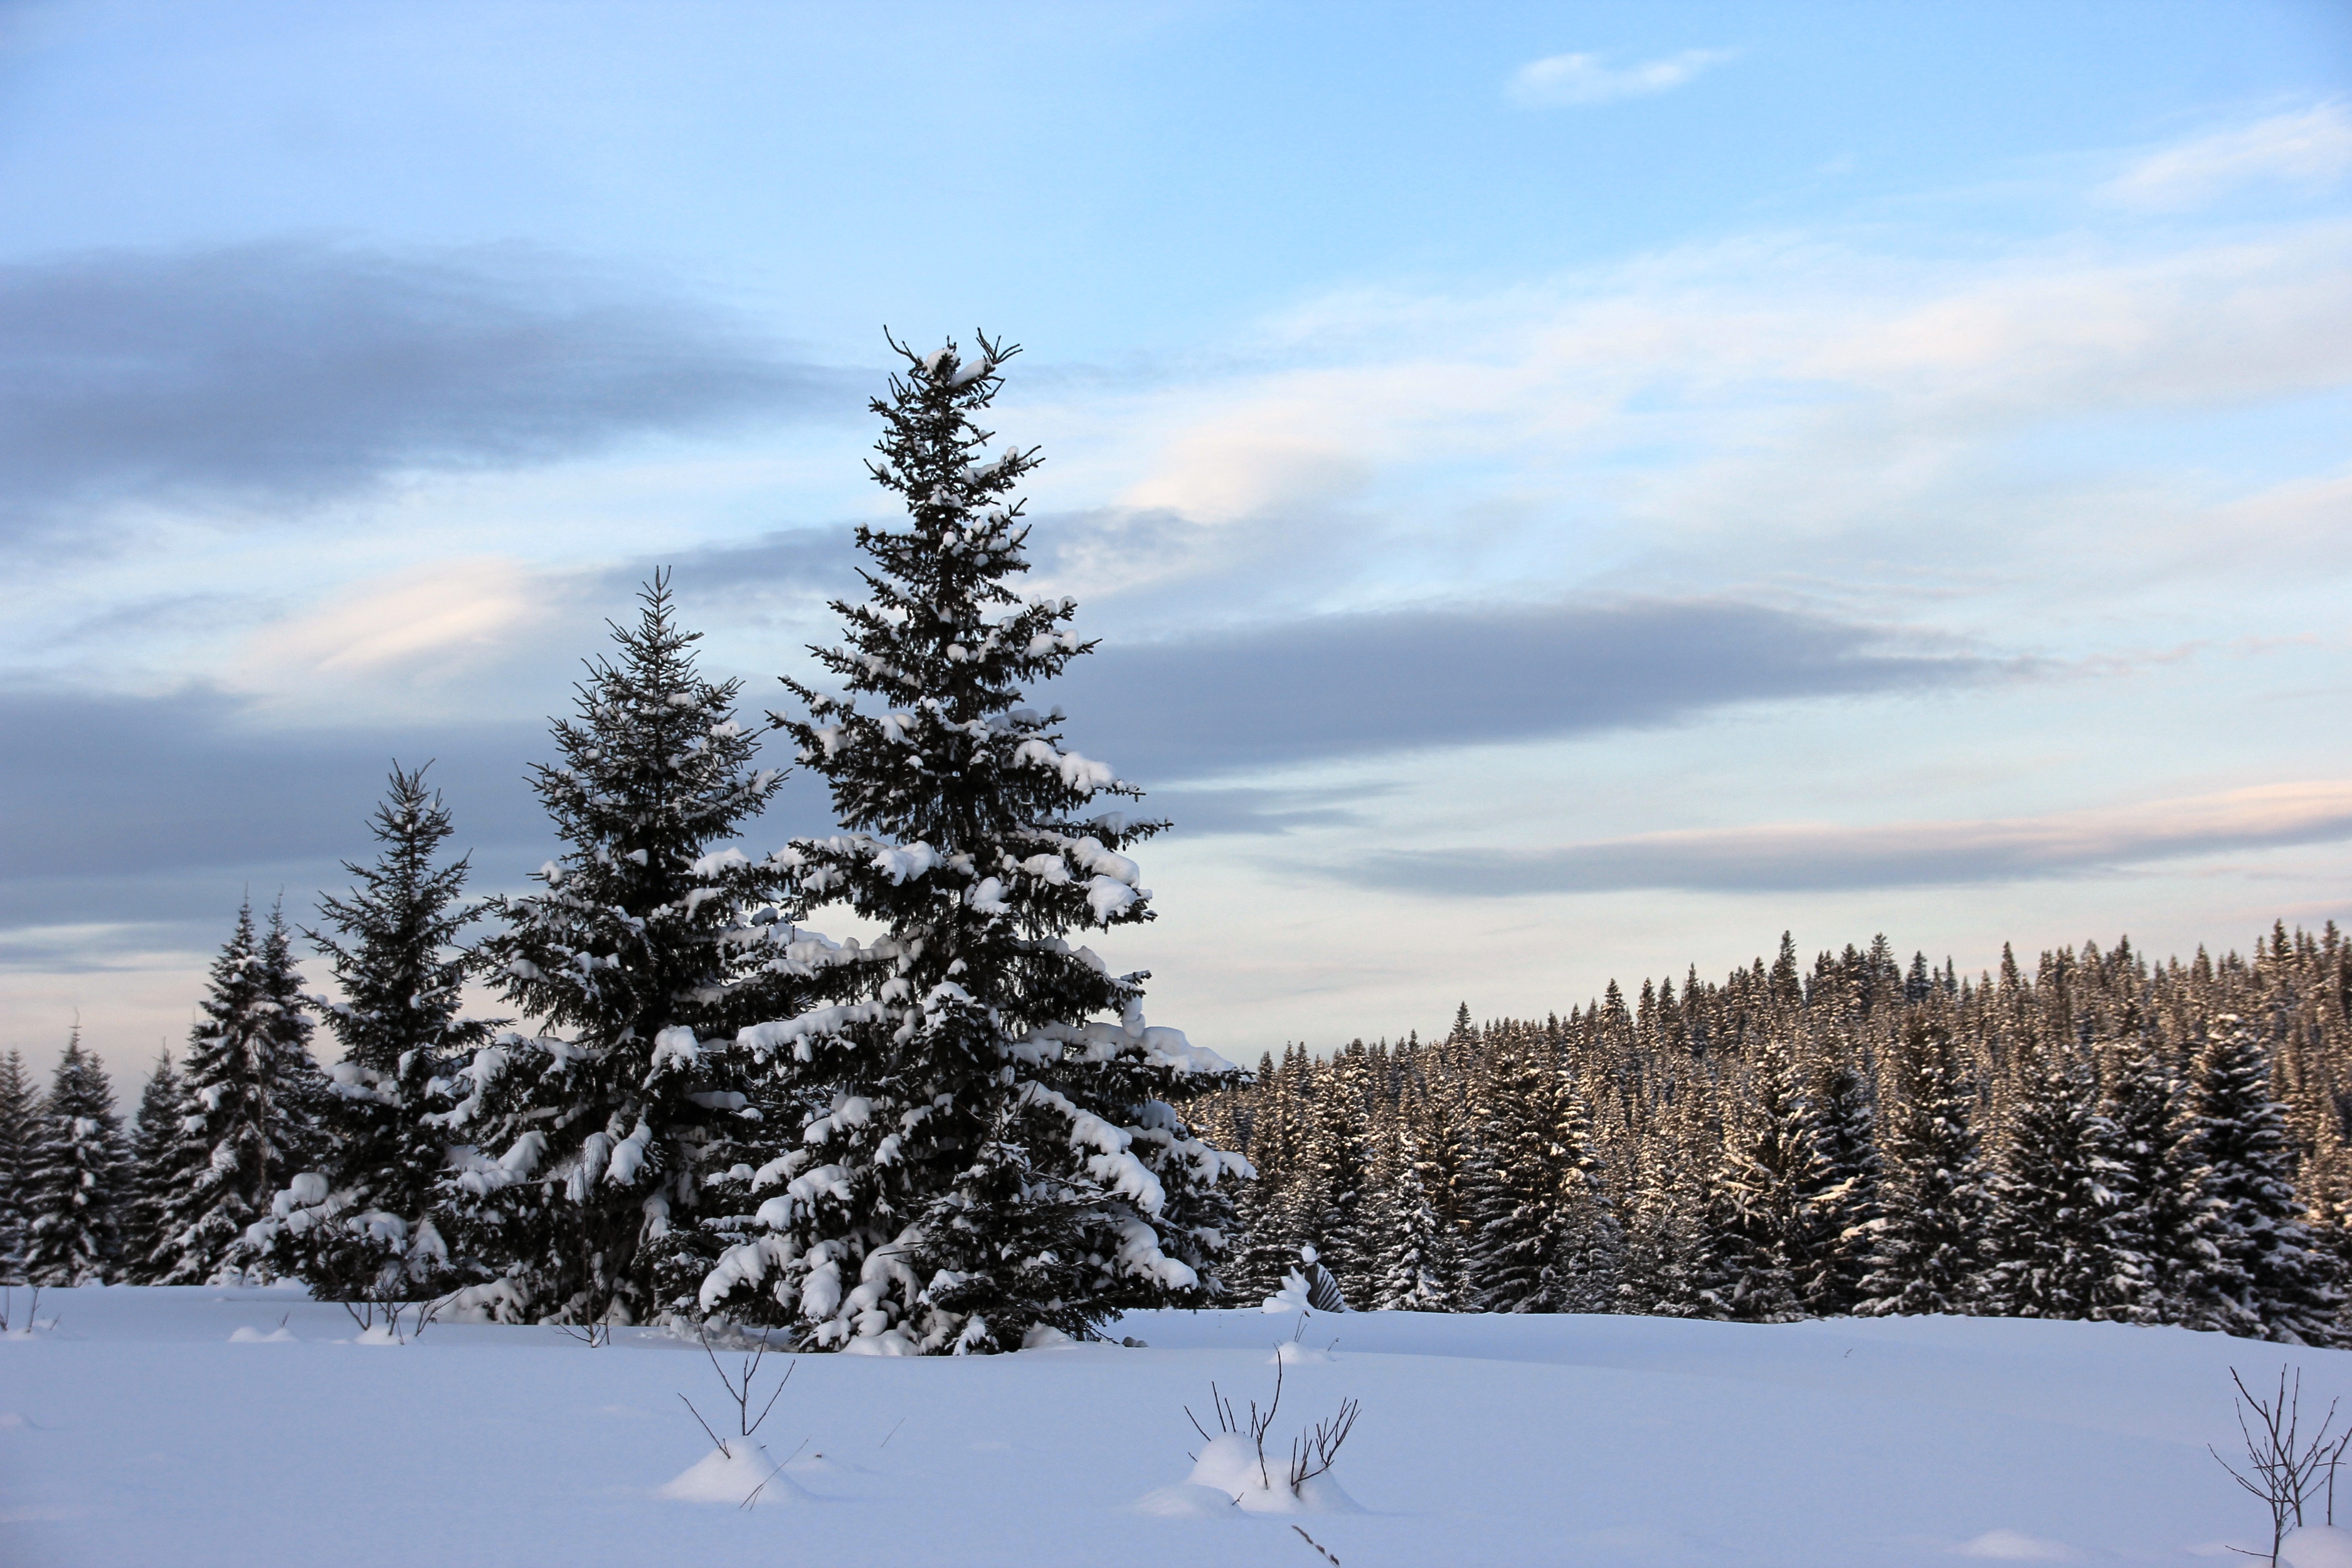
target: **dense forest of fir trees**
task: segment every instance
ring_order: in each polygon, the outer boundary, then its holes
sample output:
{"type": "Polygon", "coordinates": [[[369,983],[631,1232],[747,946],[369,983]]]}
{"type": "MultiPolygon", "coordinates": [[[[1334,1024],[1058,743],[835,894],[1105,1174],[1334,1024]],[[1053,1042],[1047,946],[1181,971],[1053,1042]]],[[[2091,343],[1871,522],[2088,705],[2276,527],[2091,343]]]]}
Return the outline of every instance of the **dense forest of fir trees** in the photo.
{"type": "Polygon", "coordinates": [[[2030,973],[2005,951],[2000,972],[1966,979],[1917,955],[1906,967],[1885,939],[1801,964],[1791,943],[1721,982],[1646,983],[1631,1004],[1618,986],[1563,1016],[1475,1024],[1465,1005],[1443,1039],[1351,1044],[1322,1060],[1296,1047],[1195,1109],[1205,1138],[1245,1152],[1259,1174],[1241,1194],[1243,1247],[1227,1276],[1239,1296],[1271,1288],[1310,1244],[1353,1306],[1473,1311],[1614,1311],[1772,1322],[1818,1315],[1955,1312],[2168,1323],[2316,1344],[2347,1339],[2343,1281],[2351,1264],[2352,950],[2331,922],[2318,937],[2277,927],[2251,957],[2152,963],[2125,942],[2045,952],[2030,973]]]}
{"type": "Polygon", "coordinates": [[[589,670],[533,781],[562,847],[529,892],[472,901],[450,815],[420,770],[395,769],[349,893],[322,900],[316,931],[240,910],[181,1058],[159,1060],[126,1127],[100,1060],[73,1039],[43,1093],[14,1053],[0,1060],[0,1280],[45,1286],[292,1275],[334,1300],[423,1300],[511,1321],[728,1320],[784,1326],[801,1346],[964,1354],[1094,1331],[1128,1307],[1255,1305],[1303,1261],[1318,1305],[1449,1311],[1627,1312],[1771,1321],[1843,1314],[1969,1312],[2169,1323],[2311,1343],[2344,1342],[2352,1239],[2352,945],[2278,928],[2245,960],[2151,963],[2123,942],[1968,979],[1876,942],[1801,966],[1793,947],[1713,984],[1693,973],[1538,1021],[1457,1019],[1444,1038],[1268,1056],[1251,1075],[1143,1018],[1141,974],[1116,974],[1075,936],[1153,918],[1131,849],[1166,826],[1123,809],[1139,792],[1073,750],[1024,694],[1087,652],[1068,599],[1019,596],[1027,528],[1013,490],[1037,458],[977,426],[1014,350],[981,340],[974,353],[900,352],[872,476],[906,506],[904,528],[859,528],[867,599],[836,604],[845,642],[812,650],[838,691],[786,680],[787,710],[745,721],[737,684],[704,680],[663,579],[589,670]],[[829,787],[838,830],[752,859],[734,846],[782,776],[753,764],[761,727],[829,787]],[[800,922],[845,907],[881,935],[836,943],[800,922]],[[499,995],[509,1018],[462,1016],[469,975],[499,995]],[[306,989],[297,936],[332,973],[334,998],[306,989]]]}

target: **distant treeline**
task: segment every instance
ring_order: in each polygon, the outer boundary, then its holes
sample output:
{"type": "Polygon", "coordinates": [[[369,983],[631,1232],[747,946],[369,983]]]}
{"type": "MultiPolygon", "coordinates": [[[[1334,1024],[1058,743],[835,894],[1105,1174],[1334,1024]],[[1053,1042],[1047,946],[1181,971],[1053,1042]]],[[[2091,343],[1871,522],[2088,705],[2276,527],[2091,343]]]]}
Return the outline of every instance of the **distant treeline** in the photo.
{"type": "Polygon", "coordinates": [[[2173,1323],[2318,1344],[2347,1339],[2343,1283],[2351,1256],[2352,952],[2332,922],[2317,936],[2279,926],[2246,957],[2151,963],[2126,942],[2045,952],[2030,973],[2005,949],[2000,971],[1972,979],[1896,956],[1885,938],[1801,965],[1792,944],[1720,982],[1645,983],[1631,1002],[1618,986],[1564,1016],[1474,1023],[1466,1005],[1444,1039],[1350,1044],[1322,1060],[1296,1047],[1262,1060],[1254,1084],[1212,1095],[1192,1109],[1206,1141],[1246,1152],[1259,1173],[1239,1200],[1246,1241],[1226,1276],[1242,1297],[1273,1289],[1311,1244],[1351,1305],[1452,1310],[1611,1311],[1769,1321],[1816,1315],[1957,1312],[2173,1323]]]}

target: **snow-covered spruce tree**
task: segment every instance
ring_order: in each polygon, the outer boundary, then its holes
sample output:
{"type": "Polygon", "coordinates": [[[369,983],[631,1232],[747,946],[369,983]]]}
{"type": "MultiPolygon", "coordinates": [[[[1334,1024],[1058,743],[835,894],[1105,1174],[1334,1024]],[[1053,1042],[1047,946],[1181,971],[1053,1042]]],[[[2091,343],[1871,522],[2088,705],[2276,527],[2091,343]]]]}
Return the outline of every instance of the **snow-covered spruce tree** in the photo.
{"type": "MultiPolygon", "coordinates": [[[[740,682],[710,683],[697,673],[693,633],[678,626],[665,576],[656,575],[635,625],[613,625],[617,658],[594,659],[577,688],[576,716],[552,725],[562,762],[535,769],[534,785],[566,849],[535,874],[544,890],[488,900],[482,912],[494,927],[473,949],[472,964],[545,1034],[509,1033],[474,1051],[445,1081],[452,1107],[436,1117],[454,1146],[435,1220],[454,1257],[480,1260],[495,1277],[496,1310],[503,1315],[554,1322],[639,1321],[676,1307],[681,1270],[698,1281],[720,1246],[703,1226],[725,1215],[703,1203],[709,1180],[740,1164],[759,1121],[725,1045],[741,1025],[803,1005],[832,945],[773,917],[774,871],[724,846],[775,792],[781,774],[753,768],[754,740],[732,714],[740,682]]],[[[453,1028],[455,997],[445,994],[399,1024],[400,1029],[453,1028]]]]}
{"type": "Polygon", "coordinates": [[[0,1285],[21,1283],[25,1240],[26,1177],[37,1126],[37,1094],[20,1051],[12,1049],[0,1058],[0,1285]]]}
{"type": "Polygon", "coordinates": [[[1098,798],[1140,793],[1061,743],[1058,718],[1024,706],[1024,692],[1093,647],[1066,629],[1072,601],[1023,602],[1006,581],[1026,569],[1016,487],[1038,459],[977,426],[1013,349],[981,339],[968,360],[954,344],[907,359],[876,411],[887,424],[871,472],[908,508],[904,530],[857,529],[870,599],[839,604],[848,645],[812,650],[846,691],[836,697],[788,679],[799,712],[775,719],[831,789],[840,835],[795,840],[773,858],[807,904],[843,903],[887,932],[858,955],[856,1000],[743,1031],[737,1045],[766,1056],[776,1094],[807,1118],[792,1147],[758,1173],[765,1235],[730,1252],[702,1287],[704,1310],[793,1324],[802,1344],[896,1353],[1012,1350],[1049,1330],[1081,1338],[1125,1308],[1214,1304],[1232,1218],[1231,1183],[1250,1166],[1198,1141],[1176,1106],[1234,1080],[1230,1065],[1169,1029],[1144,1026],[1140,973],[1118,975],[1066,933],[1148,921],[1150,898],[1126,849],[1162,826],[1095,809],[1098,798]]]}
{"type": "Polygon", "coordinates": [[[1475,1129],[1465,1168],[1465,1215],[1470,1233],[1465,1263],[1465,1304],[1478,1311],[1532,1312],[1547,1310],[1545,1275],[1561,1231],[1558,1200],[1561,1171],[1552,1134],[1559,1114],[1556,1073],[1509,1036],[1495,1038],[1486,1068],[1473,1081],[1475,1129]]]}
{"type": "Polygon", "coordinates": [[[322,1079],[308,1050],[310,1023],[284,921],[276,910],[257,941],[249,904],[241,909],[234,932],[212,967],[209,990],[186,1050],[182,1075],[184,1096],[180,1128],[163,1178],[169,1194],[160,1252],[147,1266],[163,1283],[203,1283],[256,1263],[242,1240],[247,1227],[268,1209],[271,1197],[315,1151],[322,1079]]]}
{"type": "Polygon", "coordinates": [[[369,825],[381,850],[373,865],[344,864],[358,884],[348,896],[322,898],[320,910],[333,935],[306,932],[331,966],[344,1000],[318,999],[324,1021],[344,1048],[323,1089],[320,1159],[273,1199],[271,1214],[248,1237],[280,1273],[301,1277],[320,1299],[397,1300],[430,1294],[454,1281],[448,1253],[430,1212],[447,1164],[449,1135],[432,1121],[431,1087],[458,1056],[484,1041],[490,1026],[459,1018],[463,968],[453,942],[472,911],[460,901],[468,862],[434,863],[453,826],[439,795],[425,786],[423,767],[404,771],[394,764],[387,794],[369,825]]]}
{"type": "Polygon", "coordinates": [[[1981,1301],[1984,1180],[1979,1137],[1973,1124],[1974,1092],[1946,1025],[1915,1014],[1896,1048],[1902,1105],[1889,1121],[1887,1201],[1868,1273],[1861,1282],[1854,1312],[1862,1316],[1973,1312],[1981,1301]]]}
{"type": "Polygon", "coordinates": [[[1393,1121],[1378,1164],[1377,1235],[1381,1243],[1372,1306],[1384,1310],[1451,1311],[1454,1306],[1454,1283],[1459,1266],[1454,1239],[1429,1192],[1420,1142],[1409,1116],[1393,1121]]]}
{"type": "Polygon", "coordinates": [[[2218,1204],[2202,1192],[2183,1108],[2184,1089],[2153,1033],[2137,1040],[2116,1066],[2102,1111],[2113,1127],[2117,1231],[2120,1242],[2141,1259],[2140,1288],[2134,1296],[2131,1318],[2145,1323],[2182,1323],[2196,1320],[2200,1303],[2234,1299],[2236,1289],[2217,1285],[2209,1276],[2223,1260],[2215,1241],[2218,1204]]]}
{"type": "Polygon", "coordinates": [[[1293,1176],[1300,1161],[1303,1104],[1293,1092],[1300,1054],[1286,1046],[1284,1063],[1278,1070],[1266,1054],[1255,1078],[1255,1103],[1246,1151],[1255,1176],[1242,1184],[1234,1198],[1234,1240],[1219,1269],[1236,1302],[1259,1300],[1277,1290],[1296,1261],[1303,1237],[1294,1217],[1293,1176]]]}
{"type": "Polygon", "coordinates": [[[1572,1074],[1563,1068],[1559,1074],[1553,1135],[1559,1174],[1556,1194],[1556,1235],[1542,1272],[1543,1296],[1550,1310],[1580,1313],[1608,1312],[1617,1309],[1624,1260],[1624,1242],[1622,1226],[1595,1138],[1591,1108],[1572,1074]]]}
{"type": "Polygon", "coordinates": [[[99,1058],[82,1049],[78,1028],[71,1036],[37,1115],[38,1133],[26,1179],[27,1220],[24,1270],[27,1284],[63,1287],[111,1280],[120,1268],[120,1220],[124,1152],[110,1086],[99,1058]]]}
{"type": "Polygon", "coordinates": [[[2006,1136],[2000,1166],[1989,1183],[1987,1310],[2003,1316],[2131,1321],[2139,1291],[2141,1260],[2126,1240],[2118,1178],[2126,1173],[2114,1156],[2116,1130],[2097,1108],[2097,1087],[2088,1061],[2045,1042],[2032,1048],[2006,1136]]]}
{"type": "Polygon", "coordinates": [[[2281,1107],[2272,1096],[2269,1054],[2244,1018],[2224,1013],[2214,1018],[2197,1067],[2192,1142],[2201,1194],[2215,1205],[2221,1263],[2212,1273],[2220,1300],[2209,1300],[2199,1316],[2210,1326],[2290,1343],[2326,1345],[2335,1343],[2342,1296],[2325,1254],[2314,1247],[2291,1182],[2293,1163],[2281,1107]],[[2219,1294],[2242,1280],[2235,1296],[2219,1294]]]}
{"type": "MultiPolygon", "coordinates": [[[[1814,1201],[1820,1216],[1821,1251],[1801,1291],[1808,1312],[1823,1317],[1851,1314],[1860,1293],[1860,1282],[1868,1271],[1881,1205],[1884,1172],[1876,1143],[1876,1110],[1868,1079],[1852,1064],[1832,1067],[1823,1082],[1817,1112],[1825,1184],[1814,1201]]],[[[1924,973],[1924,957],[1914,965],[1924,973]]]]}
{"type": "Polygon", "coordinates": [[[184,1100],[184,1088],[168,1049],[163,1051],[142,1093],[130,1131],[122,1189],[121,1234],[121,1279],[128,1284],[152,1284],[161,1276],[155,1258],[164,1237],[171,1194],[166,1182],[179,1134],[184,1100]]]}
{"type": "Polygon", "coordinates": [[[1706,1293],[1717,1274],[1708,1215],[1712,1206],[1713,1173],[1697,1167],[1688,1152],[1689,1138],[1683,1129],[1670,1122],[1654,1130],[1640,1151],[1618,1310],[1642,1314],[1682,1318],[1708,1316],[1714,1310],[1706,1293]]]}
{"type": "Polygon", "coordinates": [[[1622,1242],[1591,1139],[1590,1112],[1559,1060],[1558,1043],[1549,1035],[1531,1030],[1490,1034],[1493,1056],[1479,1081],[1480,1112],[1467,1173],[1465,1206],[1473,1227],[1467,1266],[1469,1303],[1481,1311],[1606,1311],[1615,1300],[1622,1242]]]}
{"type": "Polygon", "coordinates": [[[1374,1269],[1374,1244],[1368,1229],[1366,1207],[1370,1173],[1362,1100],[1353,1066],[1343,1054],[1337,1054],[1319,1075],[1318,1092],[1308,1107],[1306,1142],[1299,1152],[1294,1212],[1303,1244],[1314,1246],[1322,1267],[1332,1276],[1343,1300],[1360,1303],[1369,1300],[1374,1269]]]}
{"type": "Polygon", "coordinates": [[[1768,1037],[1748,1075],[1747,1098],[1727,1130],[1722,1166],[1714,1191],[1716,1264],[1708,1292],[1717,1314],[1744,1321],[1785,1321],[1803,1317],[1807,1287],[1820,1269],[1827,1247],[1821,1198],[1836,1182],[1822,1153],[1820,1123],[1791,1051],[1778,1035],[1768,1037]]]}

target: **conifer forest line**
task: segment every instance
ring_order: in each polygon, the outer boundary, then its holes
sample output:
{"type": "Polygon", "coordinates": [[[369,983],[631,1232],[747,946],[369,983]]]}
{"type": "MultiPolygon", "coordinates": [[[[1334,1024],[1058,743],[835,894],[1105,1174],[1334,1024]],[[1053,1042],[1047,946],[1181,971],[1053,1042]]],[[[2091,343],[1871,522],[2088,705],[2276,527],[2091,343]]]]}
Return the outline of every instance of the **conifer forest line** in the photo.
{"type": "Polygon", "coordinates": [[[2352,949],[2331,922],[2318,936],[2278,925],[2247,957],[2153,962],[2125,942],[2045,952],[2030,972],[2006,951],[1997,975],[1900,963],[1885,938],[1801,964],[1791,944],[1721,981],[1646,982],[1630,1003],[1619,986],[1562,1017],[1474,1023],[1466,1004],[1444,1038],[1352,1043],[1321,1059],[1297,1047],[1260,1061],[1255,1083],[1208,1096],[1196,1113],[1207,1139],[1245,1152],[1259,1173],[1239,1199],[1245,1243],[1228,1276],[1240,1295],[1271,1288],[1308,1244],[1353,1304],[1449,1310],[1617,1311],[1763,1321],[1847,1314],[1954,1312],[2171,1323],[2319,1344],[2343,1342],[2345,1271],[2352,1255],[2352,1158],[2347,1149],[2352,949]]]}

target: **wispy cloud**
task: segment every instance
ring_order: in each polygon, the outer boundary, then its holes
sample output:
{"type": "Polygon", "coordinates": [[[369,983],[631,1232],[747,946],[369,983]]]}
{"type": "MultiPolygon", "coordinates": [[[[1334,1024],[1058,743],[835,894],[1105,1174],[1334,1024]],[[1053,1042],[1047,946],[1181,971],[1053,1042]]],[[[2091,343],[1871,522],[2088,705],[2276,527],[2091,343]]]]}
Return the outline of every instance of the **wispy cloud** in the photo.
{"type": "Polygon", "coordinates": [[[2098,192],[2106,200],[2127,205],[2154,208],[2179,208],[2200,205],[2236,188],[2254,184],[2325,184],[2352,171],[2352,117],[2341,103],[2330,102],[2300,111],[2276,115],[2242,128],[2206,135],[2140,158],[2098,192]]]}
{"type": "Polygon", "coordinates": [[[517,641],[545,626],[571,596],[572,580],[500,556],[446,561],[358,585],[310,611],[265,627],[250,639],[246,663],[247,674],[361,677],[394,674],[427,678],[454,674],[501,658],[517,641]]]}
{"type": "Polygon", "coordinates": [[[1507,83],[1507,94],[1513,103],[1530,108],[1601,104],[1664,92],[1687,83],[1701,73],[1733,58],[1736,51],[1722,49],[1690,49],[1656,59],[1621,67],[1609,65],[1600,54],[1567,53],[1538,59],[1519,68],[1507,83]]]}
{"type": "Polygon", "coordinates": [[[1989,661],[1944,650],[1906,647],[1880,629],[1738,601],[1623,600],[1522,606],[1481,605],[1310,617],[1178,642],[1108,644],[1045,693],[1071,708],[1073,740],[1145,784],[1247,774],[1251,770],[1449,745],[1509,743],[1600,731],[1670,724],[1726,704],[1952,685],[1987,675],[1989,661]]]}
{"type": "Polygon", "coordinates": [[[219,250],[93,253],[0,266],[0,467],[10,478],[0,505],[0,532],[115,503],[300,504],[355,492],[401,472],[508,468],[590,453],[633,434],[692,430],[757,412],[821,417],[856,409],[856,376],[803,363],[725,312],[620,287],[542,258],[492,251],[445,256],[393,255],[300,242],[259,242],[219,250]]]}
{"type": "Polygon", "coordinates": [[[1389,851],[1338,873],[1342,879],[1371,886],[1458,896],[1622,891],[1649,889],[1742,893],[1973,884],[2079,875],[2195,855],[2352,839],[2352,779],[2277,784],[2129,806],[1993,820],[1915,821],[1856,826],[1801,823],[1638,836],[1549,848],[1389,851]]]}

